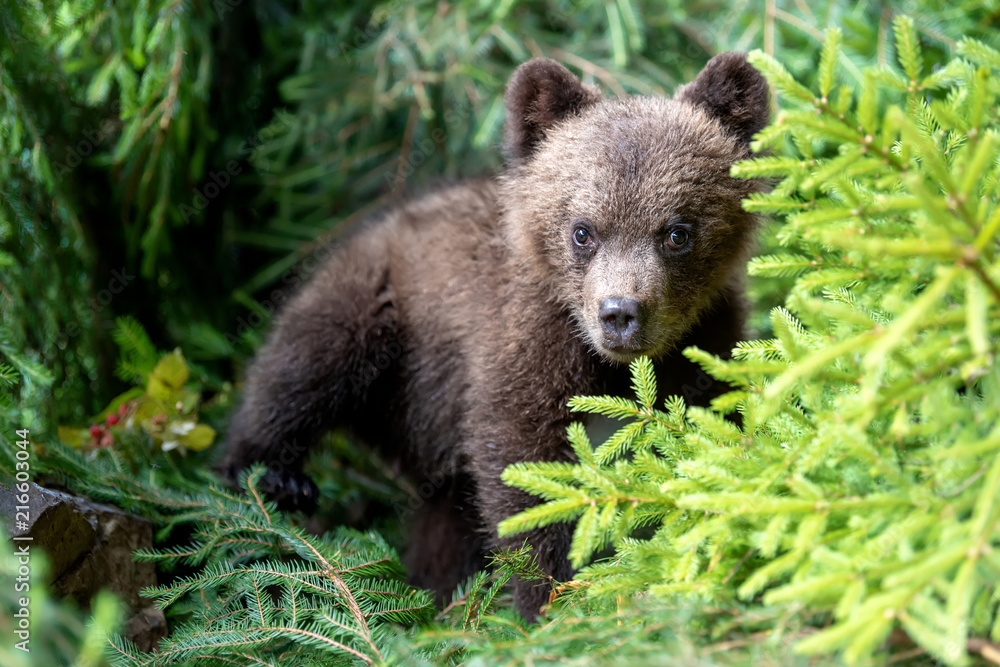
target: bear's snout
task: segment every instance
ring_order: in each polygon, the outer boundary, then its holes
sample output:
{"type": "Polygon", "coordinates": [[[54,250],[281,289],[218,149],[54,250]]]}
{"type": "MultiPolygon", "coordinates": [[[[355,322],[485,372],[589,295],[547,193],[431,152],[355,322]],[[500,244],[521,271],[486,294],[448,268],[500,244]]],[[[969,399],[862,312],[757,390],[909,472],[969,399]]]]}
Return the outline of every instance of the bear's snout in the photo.
{"type": "Polygon", "coordinates": [[[645,310],[639,300],[627,298],[606,298],[601,303],[598,313],[604,331],[606,344],[611,348],[637,348],[640,337],[640,332],[645,322],[645,310]]]}

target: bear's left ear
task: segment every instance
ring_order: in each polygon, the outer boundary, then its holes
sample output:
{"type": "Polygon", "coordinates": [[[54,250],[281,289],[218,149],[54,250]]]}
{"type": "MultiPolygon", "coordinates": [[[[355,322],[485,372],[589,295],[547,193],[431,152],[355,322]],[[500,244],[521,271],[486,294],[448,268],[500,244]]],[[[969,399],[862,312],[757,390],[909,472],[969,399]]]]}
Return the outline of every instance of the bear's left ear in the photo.
{"type": "Polygon", "coordinates": [[[505,152],[511,165],[521,163],[532,154],[550,129],[558,122],[600,100],[600,93],[585,85],[565,67],[552,59],[538,58],[528,61],[518,67],[508,83],[506,93],[505,152]]]}
{"type": "Polygon", "coordinates": [[[745,53],[725,52],[712,58],[694,81],[678,90],[675,98],[702,108],[719,121],[727,131],[744,143],[749,143],[753,135],[765,127],[769,121],[769,88],[764,78],[747,60],[745,53]]]}

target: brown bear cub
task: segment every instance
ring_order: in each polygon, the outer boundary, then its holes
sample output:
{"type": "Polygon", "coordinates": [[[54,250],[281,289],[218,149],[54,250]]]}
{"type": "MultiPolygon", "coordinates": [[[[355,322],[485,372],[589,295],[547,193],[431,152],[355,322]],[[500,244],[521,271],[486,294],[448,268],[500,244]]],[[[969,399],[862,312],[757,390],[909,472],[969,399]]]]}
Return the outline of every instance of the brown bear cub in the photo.
{"type": "MultiPolygon", "coordinates": [[[[432,192],[389,211],[345,240],[284,310],[246,378],[245,400],[231,424],[223,470],[231,477],[257,461],[269,465],[263,488],[281,507],[309,509],[315,504],[316,486],[301,471],[307,448],[331,427],[346,427],[402,465],[425,497],[408,523],[412,538],[405,560],[413,583],[434,590],[442,598],[482,564],[485,550],[528,541],[540,567],[557,580],[569,579],[570,525],[555,525],[509,539],[497,539],[496,523],[536,503],[536,499],[501,482],[501,472],[515,462],[569,460],[566,426],[575,419],[566,402],[575,395],[612,394],[631,396],[627,363],[643,354],[653,358],[662,394],[677,393],[700,405],[725,390],[679,354],[689,344],[726,357],[741,335],[744,317],[741,281],[755,229],[755,219],[741,208],[741,200],[758,187],[729,175],[732,163],[750,156],[749,141],[768,121],[769,96],[766,82],[741,53],[713,57],[694,82],[680,88],[673,99],[648,97],[605,99],[556,62],[537,58],[518,67],[506,90],[505,148],[509,167],[499,178],[466,182],[432,192]]],[[[515,601],[523,616],[534,619],[549,592],[539,581],[517,581],[515,601]]]]}

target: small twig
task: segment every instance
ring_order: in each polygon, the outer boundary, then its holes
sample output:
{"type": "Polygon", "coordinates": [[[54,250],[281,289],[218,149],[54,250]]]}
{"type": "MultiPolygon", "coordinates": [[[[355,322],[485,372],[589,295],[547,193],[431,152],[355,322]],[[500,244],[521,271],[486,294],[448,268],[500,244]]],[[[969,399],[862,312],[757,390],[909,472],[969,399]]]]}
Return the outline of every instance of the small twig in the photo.
{"type": "Polygon", "coordinates": [[[887,49],[888,45],[888,30],[892,15],[892,10],[888,7],[884,7],[880,18],[877,41],[877,61],[879,66],[886,69],[888,66],[887,49]]]}
{"type": "MultiPolygon", "coordinates": [[[[270,515],[265,506],[263,499],[256,488],[256,483],[260,480],[256,479],[248,479],[247,486],[253,496],[255,503],[266,519],[268,524],[272,524],[272,520],[270,515]]],[[[257,478],[262,477],[265,471],[261,471],[257,478]]]]}
{"type": "Polygon", "coordinates": [[[893,664],[907,660],[921,655],[926,654],[926,650],[919,647],[917,647],[908,651],[904,651],[896,654],[887,659],[885,665],[893,664]]]}
{"type": "Polygon", "coordinates": [[[974,261],[966,263],[977,275],[992,293],[995,299],[1000,303],[1000,289],[993,281],[982,266],[978,257],[974,261]]]}
{"type": "Polygon", "coordinates": [[[390,196],[394,197],[398,195],[406,182],[405,169],[409,161],[409,157],[412,147],[414,130],[419,113],[417,106],[411,106],[409,112],[399,159],[395,181],[390,196]]]}
{"type": "Polygon", "coordinates": [[[967,650],[971,653],[978,653],[989,662],[996,665],[1000,665],[1000,645],[993,643],[981,638],[975,637],[967,639],[967,650]]]}
{"type": "MultiPolygon", "coordinates": [[[[708,653],[712,653],[731,650],[729,649],[740,648],[764,642],[774,633],[770,630],[750,634],[743,638],[721,642],[707,646],[706,649],[708,653]]],[[[783,638],[783,645],[787,645],[796,640],[807,637],[819,631],[815,628],[803,628],[800,632],[783,638]]]]}
{"type": "Polygon", "coordinates": [[[945,498],[954,497],[960,494],[973,484],[977,480],[984,475],[987,470],[988,465],[984,465],[968,479],[960,485],[956,489],[952,490],[947,493],[939,493],[940,497],[945,498]]]}
{"type": "Polygon", "coordinates": [[[176,103],[179,89],[184,52],[181,47],[179,42],[175,48],[173,61],[170,74],[171,79],[167,97],[164,100],[164,105],[163,114],[160,120],[160,127],[161,131],[166,131],[172,118],[174,107],[176,103]]]}
{"type": "Polygon", "coordinates": [[[773,14],[775,18],[781,20],[790,25],[797,28],[821,42],[823,41],[824,37],[822,32],[798,17],[777,7],[773,8],[773,14]]]}
{"type": "Polygon", "coordinates": [[[626,96],[626,91],[612,74],[608,70],[604,69],[585,59],[576,55],[558,48],[552,48],[551,53],[559,59],[573,65],[582,71],[600,80],[618,96],[626,96]]]}
{"type": "Polygon", "coordinates": [[[721,584],[727,584],[729,581],[748,559],[757,549],[750,548],[744,555],[740,560],[730,571],[722,581],[721,584]]]}
{"type": "Polygon", "coordinates": [[[795,0],[796,4],[803,13],[808,15],[809,20],[815,22],[816,18],[806,2],[803,0],[795,0]]]}
{"type": "Polygon", "coordinates": [[[453,609],[459,606],[465,605],[467,602],[467,594],[466,594],[448,604],[440,613],[435,616],[435,621],[440,621],[453,609]]]}
{"type": "Polygon", "coordinates": [[[764,27],[764,50],[766,54],[773,57],[775,52],[775,27],[774,23],[775,19],[775,0],[766,0],[765,6],[764,27]]]}

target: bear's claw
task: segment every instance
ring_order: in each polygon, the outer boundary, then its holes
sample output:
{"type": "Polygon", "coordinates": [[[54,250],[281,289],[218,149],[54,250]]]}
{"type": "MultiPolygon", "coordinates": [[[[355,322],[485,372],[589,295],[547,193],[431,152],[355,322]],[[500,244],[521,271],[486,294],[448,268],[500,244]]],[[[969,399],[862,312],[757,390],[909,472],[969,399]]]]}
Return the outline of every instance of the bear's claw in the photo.
{"type": "MultiPolygon", "coordinates": [[[[301,511],[306,514],[311,514],[316,510],[319,493],[318,488],[313,480],[307,475],[301,471],[291,470],[277,470],[269,469],[259,481],[257,487],[270,501],[274,502],[280,511],[301,511]]],[[[235,483],[239,476],[240,470],[228,465],[222,472],[224,477],[235,483]]]]}
{"type": "Polygon", "coordinates": [[[274,502],[280,511],[301,511],[308,515],[316,510],[319,491],[314,481],[302,471],[278,472],[269,469],[260,482],[260,487],[267,497],[274,502]]]}

